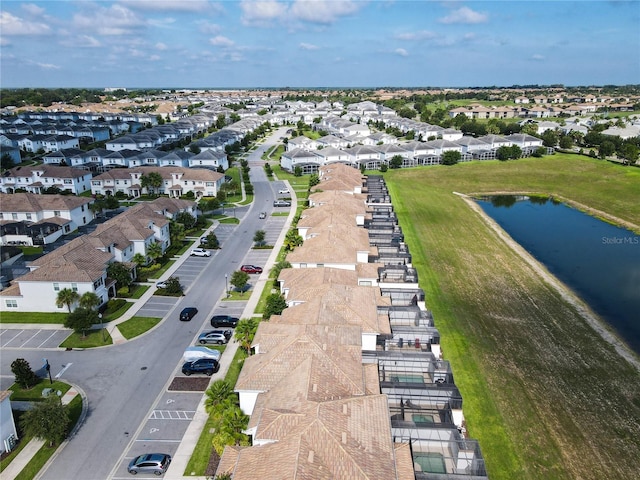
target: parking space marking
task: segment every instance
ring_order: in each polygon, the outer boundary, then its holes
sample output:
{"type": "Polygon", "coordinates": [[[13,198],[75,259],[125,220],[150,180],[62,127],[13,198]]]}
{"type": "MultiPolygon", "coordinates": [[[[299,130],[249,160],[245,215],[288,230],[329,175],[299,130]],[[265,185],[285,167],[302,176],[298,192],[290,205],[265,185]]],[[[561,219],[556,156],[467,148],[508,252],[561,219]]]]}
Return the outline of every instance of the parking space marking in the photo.
{"type": "Polygon", "coordinates": [[[149,419],[160,420],[186,420],[191,421],[195,415],[195,411],[171,410],[153,410],[149,418],[149,419]]]}
{"type": "Polygon", "coordinates": [[[38,348],[42,347],[45,343],[49,341],[52,337],[58,333],[57,331],[53,331],[45,340],[38,345],[38,348]]]}

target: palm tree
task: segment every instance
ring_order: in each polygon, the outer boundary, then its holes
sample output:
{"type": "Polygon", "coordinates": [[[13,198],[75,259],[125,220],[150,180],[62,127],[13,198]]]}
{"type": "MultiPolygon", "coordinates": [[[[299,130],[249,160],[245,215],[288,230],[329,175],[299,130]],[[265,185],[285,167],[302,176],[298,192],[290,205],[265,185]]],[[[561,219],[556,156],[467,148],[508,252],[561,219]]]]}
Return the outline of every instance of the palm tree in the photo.
{"type": "Polygon", "coordinates": [[[155,263],[158,258],[162,256],[162,248],[160,243],[158,242],[154,242],[150,244],[149,244],[147,248],[147,255],[151,258],[153,263],[155,263]]]}
{"type": "Polygon", "coordinates": [[[56,305],[60,308],[66,305],[71,314],[71,307],[75,302],[79,300],[80,296],[77,292],[68,288],[66,288],[59,291],[56,300],[56,305]]]}
{"type": "Polygon", "coordinates": [[[145,256],[140,253],[136,253],[132,258],[132,261],[138,266],[144,266],[147,262],[147,260],[145,256]]]}
{"type": "Polygon", "coordinates": [[[206,391],[205,393],[207,397],[205,401],[205,410],[210,414],[216,412],[221,408],[227,408],[234,399],[233,389],[227,381],[223,380],[216,380],[206,391]]]}
{"type": "Polygon", "coordinates": [[[251,318],[249,319],[245,319],[240,321],[235,329],[234,338],[240,343],[242,348],[244,348],[248,353],[250,348],[258,326],[258,323],[255,319],[251,318]]]}
{"type": "Polygon", "coordinates": [[[84,308],[92,309],[100,305],[102,302],[101,298],[93,292],[85,292],[79,299],[79,305],[84,308]]]}

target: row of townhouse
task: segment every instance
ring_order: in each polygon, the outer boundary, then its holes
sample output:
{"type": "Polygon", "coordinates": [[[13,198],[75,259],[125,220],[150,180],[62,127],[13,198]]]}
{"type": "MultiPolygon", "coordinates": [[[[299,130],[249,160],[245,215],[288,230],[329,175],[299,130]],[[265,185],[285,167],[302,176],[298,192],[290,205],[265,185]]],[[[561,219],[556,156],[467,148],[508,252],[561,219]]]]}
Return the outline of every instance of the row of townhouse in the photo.
{"type": "Polygon", "coordinates": [[[74,231],[92,222],[95,217],[90,207],[94,200],[90,198],[67,195],[39,195],[31,193],[16,193],[12,194],[0,193],[0,245],[43,245],[53,243],[61,237],[74,231]]]}
{"type": "Polygon", "coordinates": [[[154,243],[159,243],[163,253],[170,245],[170,222],[179,212],[186,212],[198,216],[197,204],[190,201],[166,198],[160,198],[152,202],[139,203],[117,216],[98,226],[92,233],[78,237],[28,264],[29,272],[15,279],[8,288],[0,292],[0,311],[49,312],[65,312],[67,307],[58,307],[56,303],[58,292],[66,288],[76,291],[80,296],[87,292],[95,293],[103,304],[116,294],[116,282],[107,276],[107,266],[114,261],[128,264],[132,269],[132,276],[135,277],[135,265],[132,259],[137,253],[147,257],[148,247],[154,243]]]}
{"type": "Polygon", "coordinates": [[[119,191],[129,197],[138,197],[143,194],[151,193],[165,195],[174,198],[179,198],[191,191],[195,198],[208,197],[216,197],[225,179],[224,174],[209,169],[177,167],[137,167],[123,169],[112,169],[96,176],[91,181],[91,192],[95,195],[116,195],[119,191]],[[142,176],[157,172],[162,178],[162,184],[157,187],[142,187],[141,182],[142,176]]]}
{"type": "Polygon", "coordinates": [[[246,359],[235,387],[242,411],[250,416],[248,431],[251,447],[226,446],[215,474],[229,473],[234,480],[290,478],[432,479],[439,478],[487,478],[478,442],[465,437],[462,400],[448,363],[441,358],[439,335],[425,301],[382,177],[363,177],[358,170],[342,165],[334,165],[320,169],[321,181],[309,197],[310,208],[303,211],[297,229],[304,242],[286,257],[293,267],[281,271],[277,281],[288,307],[259,326],[251,346],[255,354],[246,359]]]}
{"type": "Polygon", "coordinates": [[[514,134],[505,136],[495,135],[488,135],[480,137],[463,136],[460,131],[460,137],[454,140],[439,139],[426,142],[414,141],[376,145],[359,145],[343,147],[319,147],[317,142],[295,143],[302,146],[282,153],[280,164],[284,170],[293,171],[299,167],[303,173],[316,173],[321,166],[337,163],[342,163],[369,170],[377,170],[383,165],[388,165],[394,157],[401,156],[403,168],[419,166],[440,164],[444,153],[448,151],[455,151],[461,153],[461,161],[482,160],[495,159],[498,149],[515,145],[522,149],[522,156],[528,156],[544,144],[541,139],[525,134],[514,134]]]}
{"type": "Polygon", "coordinates": [[[0,176],[0,192],[5,193],[14,193],[17,191],[22,191],[39,194],[53,187],[63,191],[78,195],[91,189],[90,183],[92,176],[91,172],[83,169],[65,166],[42,164],[33,166],[20,166],[14,167],[3,172],[0,176]]]}
{"type": "Polygon", "coordinates": [[[199,168],[208,168],[216,170],[229,168],[228,155],[223,151],[212,149],[202,149],[197,155],[187,150],[174,150],[170,152],[154,149],[146,150],[128,149],[113,151],[101,148],[96,148],[88,151],[77,149],[67,149],[51,153],[43,157],[43,163],[54,165],[66,165],[96,172],[101,172],[116,168],[131,168],[145,166],[199,168]]]}
{"type": "Polygon", "coordinates": [[[629,111],[633,110],[633,104],[578,103],[566,106],[567,107],[555,106],[545,106],[537,105],[530,107],[520,107],[497,106],[488,107],[481,105],[471,105],[467,107],[459,107],[448,110],[449,117],[453,118],[459,115],[463,115],[470,119],[495,119],[528,118],[543,118],[563,116],[581,115],[582,116],[595,113],[600,109],[605,108],[608,110],[625,111],[629,111]]]}

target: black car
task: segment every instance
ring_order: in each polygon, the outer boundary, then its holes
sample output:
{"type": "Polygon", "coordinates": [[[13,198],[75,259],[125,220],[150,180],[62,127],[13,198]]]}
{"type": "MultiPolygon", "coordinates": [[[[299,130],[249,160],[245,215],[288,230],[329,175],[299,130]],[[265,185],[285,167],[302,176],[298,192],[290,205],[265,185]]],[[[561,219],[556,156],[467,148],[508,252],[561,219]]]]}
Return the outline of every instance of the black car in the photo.
{"type": "Polygon", "coordinates": [[[227,315],[214,315],[211,319],[211,326],[215,328],[220,327],[230,327],[235,328],[240,320],[236,317],[234,317],[227,315]]]}
{"type": "Polygon", "coordinates": [[[179,317],[180,321],[190,321],[198,312],[197,308],[193,307],[187,307],[182,310],[179,317]]]}
{"type": "Polygon", "coordinates": [[[210,358],[201,358],[191,362],[185,362],[182,367],[182,373],[187,376],[194,374],[205,374],[210,376],[219,371],[219,364],[217,360],[210,358]]]}

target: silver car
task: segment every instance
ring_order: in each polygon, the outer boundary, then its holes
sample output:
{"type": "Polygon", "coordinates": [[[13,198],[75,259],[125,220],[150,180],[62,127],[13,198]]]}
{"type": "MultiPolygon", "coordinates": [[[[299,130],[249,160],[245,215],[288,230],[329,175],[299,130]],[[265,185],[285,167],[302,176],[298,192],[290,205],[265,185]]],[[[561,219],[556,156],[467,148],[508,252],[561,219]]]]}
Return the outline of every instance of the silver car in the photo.
{"type": "Polygon", "coordinates": [[[201,333],[198,338],[198,342],[201,344],[215,344],[222,345],[228,343],[228,338],[223,331],[217,330],[219,331],[209,331],[201,333]]]}
{"type": "Polygon", "coordinates": [[[171,456],[167,454],[157,453],[148,453],[136,457],[132,459],[128,466],[128,472],[133,475],[140,473],[152,473],[159,476],[166,472],[171,462],[171,456]]]}

